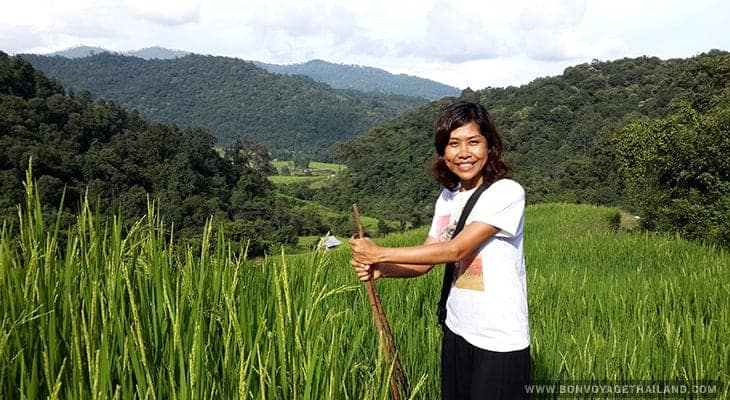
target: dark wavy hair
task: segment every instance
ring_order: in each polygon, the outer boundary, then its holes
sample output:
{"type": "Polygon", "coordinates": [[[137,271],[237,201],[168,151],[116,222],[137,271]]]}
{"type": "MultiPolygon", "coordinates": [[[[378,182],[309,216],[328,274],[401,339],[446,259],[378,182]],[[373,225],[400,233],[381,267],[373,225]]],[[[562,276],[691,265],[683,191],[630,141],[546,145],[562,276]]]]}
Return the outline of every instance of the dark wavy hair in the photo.
{"type": "Polygon", "coordinates": [[[459,101],[444,108],[436,123],[433,137],[436,151],[433,158],[431,169],[433,175],[437,182],[448,189],[453,191],[457,189],[460,182],[459,178],[448,168],[443,158],[445,149],[452,131],[472,122],[476,122],[482,135],[486,138],[488,149],[487,162],[482,170],[483,184],[490,184],[498,180],[509,176],[510,168],[502,159],[502,140],[495,126],[494,119],[483,105],[476,103],[459,101]]]}

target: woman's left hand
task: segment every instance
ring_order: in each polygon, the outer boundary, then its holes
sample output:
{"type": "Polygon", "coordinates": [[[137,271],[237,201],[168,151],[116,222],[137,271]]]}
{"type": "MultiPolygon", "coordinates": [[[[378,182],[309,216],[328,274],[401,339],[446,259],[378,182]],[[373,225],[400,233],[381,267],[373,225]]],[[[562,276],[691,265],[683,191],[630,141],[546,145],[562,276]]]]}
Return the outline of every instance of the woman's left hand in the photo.
{"type": "Polygon", "coordinates": [[[350,238],[349,243],[352,250],[353,258],[356,262],[367,265],[371,265],[379,262],[377,257],[381,248],[374,244],[371,239],[367,238],[362,239],[350,238]]]}

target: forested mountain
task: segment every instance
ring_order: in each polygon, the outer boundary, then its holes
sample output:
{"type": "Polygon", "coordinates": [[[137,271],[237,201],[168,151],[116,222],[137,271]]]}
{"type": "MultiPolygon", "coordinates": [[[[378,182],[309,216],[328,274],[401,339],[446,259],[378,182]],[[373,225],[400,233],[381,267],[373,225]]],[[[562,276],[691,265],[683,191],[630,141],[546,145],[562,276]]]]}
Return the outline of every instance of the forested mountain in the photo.
{"type": "Polygon", "coordinates": [[[168,60],[144,60],[140,58],[104,53],[88,57],[73,59],[32,55],[21,55],[36,67],[74,90],[88,89],[95,98],[109,99],[136,110],[144,117],[153,120],[185,126],[200,126],[208,129],[218,136],[219,144],[224,146],[241,137],[250,137],[263,144],[277,157],[288,157],[292,153],[303,152],[322,160],[331,160],[331,148],[335,142],[356,136],[377,123],[392,117],[424,100],[410,97],[337,90],[303,76],[287,76],[270,73],[248,62],[232,58],[194,55],[168,60]]]}
{"type": "MultiPolygon", "coordinates": [[[[392,94],[434,100],[449,96],[459,96],[460,89],[431,80],[405,74],[393,74],[381,69],[373,67],[332,63],[321,60],[311,60],[307,62],[284,65],[252,61],[255,65],[272,73],[287,75],[302,75],[307,76],[318,82],[324,83],[336,89],[350,89],[365,92],[392,94]]],[[[99,47],[81,46],[76,46],[68,49],[47,54],[44,56],[59,56],[69,58],[81,58],[103,53],[108,53],[126,56],[133,56],[145,59],[171,59],[183,57],[193,53],[185,51],[168,49],[156,46],[135,50],[116,52],[99,47]]]]}
{"type": "Polygon", "coordinates": [[[431,80],[404,74],[392,74],[384,70],[372,67],[331,63],[321,60],[311,60],[304,63],[290,64],[286,65],[270,64],[254,61],[255,64],[273,73],[293,75],[305,75],[319,82],[325,83],[334,88],[343,89],[352,89],[367,92],[387,93],[401,95],[425,98],[431,100],[435,100],[450,96],[459,96],[460,89],[431,80]]]}
{"type": "Polygon", "coordinates": [[[61,221],[64,226],[71,223],[82,199],[87,196],[92,204],[97,203],[102,216],[123,213],[125,221],[134,221],[147,213],[148,198],[155,200],[159,213],[174,231],[176,238],[198,236],[209,218],[213,217],[215,227],[223,226],[232,239],[251,240],[249,254],[259,255],[271,244],[296,242],[296,235],[318,233],[335,230],[344,225],[341,221],[328,225],[316,216],[297,214],[279,201],[266,177],[273,169],[268,151],[257,143],[245,140],[236,140],[220,155],[213,147],[216,137],[201,128],[186,128],[147,122],[136,112],[129,112],[115,103],[105,100],[92,101],[88,92],[66,94],[61,85],[33,68],[29,62],[0,52],[0,218],[10,218],[17,213],[16,205],[25,201],[23,183],[32,157],[34,178],[40,191],[42,205],[47,215],[52,218],[65,195],[61,221]]]}
{"type": "Polygon", "coordinates": [[[44,55],[46,56],[59,56],[67,58],[81,58],[95,55],[96,54],[106,53],[137,57],[145,59],[172,59],[186,56],[192,53],[185,51],[168,49],[156,46],[134,50],[118,52],[108,50],[100,47],[92,46],[76,46],[63,50],[50,53],[44,55]]]}
{"type": "MultiPolygon", "coordinates": [[[[592,62],[567,68],[561,76],[537,79],[526,86],[463,91],[459,99],[481,102],[491,110],[504,137],[507,158],[513,167],[515,177],[526,189],[530,203],[551,201],[619,205],[639,214],[644,226],[724,245],[730,244],[730,80],[730,53],[715,50],[692,58],[664,60],[651,57],[592,62]]],[[[208,148],[215,139],[184,139],[198,130],[151,124],[107,101],[92,102],[88,94],[64,96],[61,89],[21,60],[4,58],[9,59],[0,71],[0,82],[11,96],[3,99],[1,125],[4,133],[4,163],[10,163],[3,176],[3,192],[10,193],[18,187],[24,160],[30,154],[39,154],[38,160],[54,160],[54,168],[39,166],[52,188],[78,187],[83,180],[94,190],[94,174],[106,174],[98,181],[122,186],[105,187],[98,193],[132,193],[137,200],[119,200],[131,204],[141,201],[140,192],[163,193],[160,186],[131,185],[137,178],[115,178],[118,169],[133,177],[143,176],[134,166],[157,156],[142,153],[120,170],[117,154],[140,146],[135,139],[108,139],[109,132],[144,131],[147,137],[139,143],[162,146],[152,140],[180,142],[193,149],[208,148]],[[58,151],[72,154],[77,148],[94,150],[108,141],[111,145],[85,161],[68,162],[58,151]],[[67,130],[77,143],[59,140],[67,130]],[[189,140],[206,142],[205,146],[191,146],[189,140]]],[[[290,195],[327,204],[347,213],[354,201],[367,214],[402,223],[402,227],[428,223],[438,188],[427,172],[432,153],[432,125],[442,107],[456,99],[448,97],[405,112],[336,147],[349,172],[327,187],[316,190],[291,184],[284,190],[290,195]]],[[[237,127],[281,126],[282,130],[297,117],[308,123],[326,121],[347,124],[344,115],[361,115],[346,107],[359,102],[306,77],[284,77],[271,74],[252,65],[219,57],[188,56],[177,60],[140,63],[141,59],[104,54],[83,58],[121,75],[106,78],[105,86],[117,88],[118,81],[128,80],[156,90],[154,106],[173,112],[177,106],[185,113],[200,116],[198,107],[218,105],[228,111],[220,117],[238,118],[221,93],[227,85],[237,86],[227,76],[251,77],[242,85],[263,105],[278,112],[278,119],[250,120],[258,108],[235,121],[237,127]],[[165,85],[155,85],[153,77],[167,80],[165,85]],[[332,98],[338,99],[340,107],[333,110],[332,98]],[[186,68],[167,69],[173,62],[186,68]],[[135,71],[145,79],[130,76],[135,71]]],[[[235,220],[286,221],[271,230],[320,225],[324,222],[309,223],[282,208],[261,212],[244,207],[242,218],[227,209],[240,201],[230,194],[234,189],[210,189],[226,198],[195,203],[222,208],[221,216],[235,220]]],[[[212,209],[182,210],[183,198],[170,197],[171,215],[207,215],[212,209]]],[[[167,167],[146,168],[149,182],[166,175],[167,167]]],[[[271,140],[292,137],[273,129],[263,132],[271,140]]],[[[46,58],[69,70],[74,64],[64,64],[62,58],[46,58]]],[[[294,140],[313,145],[311,136],[298,135],[294,140]]],[[[179,182],[199,182],[182,173],[179,182]]],[[[275,205],[271,197],[262,197],[262,204],[275,205]]],[[[233,229],[249,232],[255,224],[233,229]]],[[[247,156],[265,158],[261,150],[247,156]]],[[[191,162],[195,168],[211,162],[191,162]]],[[[228,178],[214,178],[216,186],[228,178]]],[[[151,99],[133,97],[144,104],[151,99]]],[[[185,161],[202,158],[187,155],[185,161]]]]}
{"type": "Polygon", "coordinates": [[[122,55],[139,57],[145,59],[171,59],[183,57],[192,53],[185,51],[168,49],[156,46],[144,48],[141,49],[126,51],[122,53],[122,55]]]}
{"type": "MultiPolygon", "coordinates": [[[[730,53],[716,50],[693,58],[665,60],[645,57],[604,62],[597,61],[568,68],[559,76],[538,79],[524,86],[465,91],[459,99],[481,102],[491,110],[503,135],[508,159],[518,180],[526,187],[528,202],[559,201],[627,206],[642,214],[647,225],[663,225],[665,229],[700,236],[701,227],[720,223],[721,228],[713,228],[718,242],[730,243],[730,169],[727,155],[730,151],[730,53]],[[670,131],[659,141],[656,132],[670,131]],[[647,209],[646,204],[653,204],[655,209],[647,209]],[[687,226],[696,224],[690,233],[687,226]],[[685,146],[669,146],[676,142],[685,146]]],[[[329,192],[301,193],[344,210],[355,201],[368,213],[417,225],[427,223],[438,188],[427,171],[433,152],[432,136],[433,124],[442,107],[454,99],[446,99],[419,107],[383,124],[344,144],[339,150],[349,172],[329,192]]]]}
{"type": "Polygon", "coordinates": [[[69,58],[81,58],[103,53],[114,53],[98,46],[75,46],[70,48],[46,54],[48,56],[59,56],[69,58]]]}

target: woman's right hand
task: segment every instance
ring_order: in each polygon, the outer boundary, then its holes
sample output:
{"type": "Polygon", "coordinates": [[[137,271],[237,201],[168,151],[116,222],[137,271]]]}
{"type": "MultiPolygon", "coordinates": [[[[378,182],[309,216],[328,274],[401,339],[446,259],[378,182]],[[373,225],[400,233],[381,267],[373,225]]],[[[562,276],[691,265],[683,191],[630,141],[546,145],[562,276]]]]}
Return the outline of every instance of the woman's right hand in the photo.
{"type": "Polygon", "coordinates": [[[355,259],[351,259],[350,264],[352,265],[359,280],[364,282],[370,280],[376,280],[380,278],[382,274],[377,264],[370,265],[359,263],[355,259]]]}

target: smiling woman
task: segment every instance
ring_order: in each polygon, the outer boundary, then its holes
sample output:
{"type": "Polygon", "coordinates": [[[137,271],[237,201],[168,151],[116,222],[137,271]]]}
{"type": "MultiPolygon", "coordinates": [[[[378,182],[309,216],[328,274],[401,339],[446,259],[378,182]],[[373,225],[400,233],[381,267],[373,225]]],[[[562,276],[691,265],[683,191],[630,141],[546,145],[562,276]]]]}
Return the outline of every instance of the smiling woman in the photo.
{"type": "Polygon", "coordinates": [[[485,137],[481,135],[478,125],[474,121],[470,123],[452,131],[447,145],[445,149],[443,159],[448,169],[454,173],[459,179],[462,184],[463,189],[469,190],[479,185],[484,181],[481,172],[488,158],[488,145],[485,137]]]}
{"type": "Polygon", "coordinates": [[[452,106],[451,112],[444,112],[437,122],[434,139],[436,153],[432,165],[432,172],[439,183],[448,189],[455,191],[460,185],[464,189],[470,189],[482,183],[490,183],[508,176],[509,169],[502,159],[502,142],[495,125],[492,115],[483,107],[479,105],[467,106],[460,102],[452,106]],[[462,182],[462,178],[468,178],[466,182],[462,182]],[[479,164],[474,166],[479,168],[470,168],[474,164],[479,164]],[[476,182],[471,181],[476,178],[476,182]]]}
{"type": "Polygon", "coordinates": [[[436,180],[445,187],[436,203],[431,228],[423,245],[395,248],[378,246],[368,239],[351,239],[353,257],[351,262],[359,278],[364,281],[386,277],[415,277],[429,272],[435,264],[449,263],[445,272],[439,316],[443,331],[441,363],[442,399],[490,398],[497,399],[516,399],[525,397],[524,388],[530,377],[530,344],[522,231],[525,201],[524,190],[517,182],[506,178],[510,168],[501,160],[502,144],[491,115],[482,105],[468,102],[458,102],[445,108],[437,121],[434,136],[436,152],[432,169],[436,180]]]}

